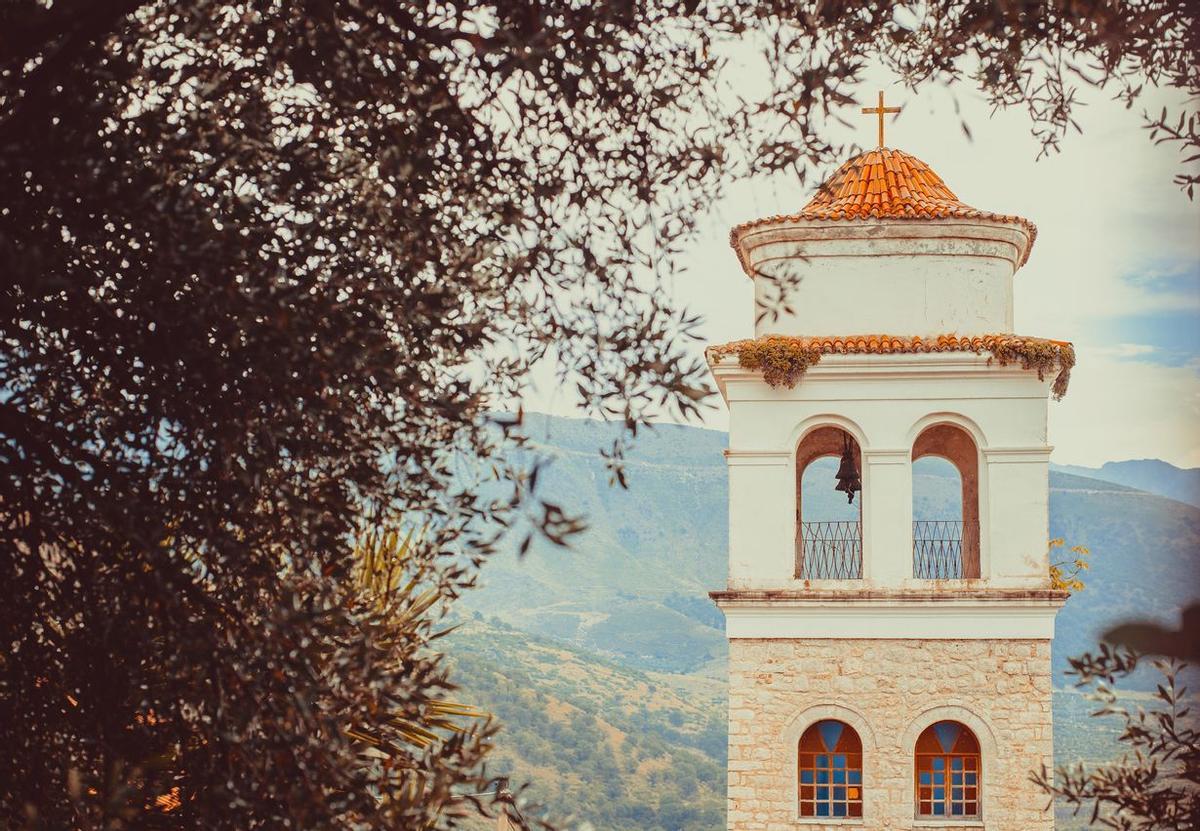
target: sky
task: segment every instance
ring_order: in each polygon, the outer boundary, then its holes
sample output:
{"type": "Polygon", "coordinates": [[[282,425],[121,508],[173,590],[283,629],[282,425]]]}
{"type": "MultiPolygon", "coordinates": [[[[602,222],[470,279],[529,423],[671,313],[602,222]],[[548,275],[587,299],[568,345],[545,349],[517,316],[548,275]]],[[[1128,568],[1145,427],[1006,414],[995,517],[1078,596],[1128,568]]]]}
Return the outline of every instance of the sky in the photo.
{"type": "MultiPolygon", "coordinates": [[[[1142,107],[1156,112],[1164,105],[1180,107],[1182,96],[1152,90],[1132,111],[1101,93],[1083,91],[1076,118],[1084,132],[1067,135],[1058,154],[1041,158],[1026,115],[1017,109],[993,115],[980,94],[969,88],[925,87],[915,95],[879,72],[861,89],[860,104],[874,106],[877,88],[885,90],[889,104],[903,107],[899,116],[889,117],[886,144],[912,154],[930,164],[962,201],[979,209],[1027,217],[1040,229],[1029,261],[1015,276],[1015,330],[1018,334],[1068,340],[1076,345],[1077,363],[1066,399],[1050,403],[1049,430],[1054,462],[1092,466],[1125,459],[1159,458],[1181,467],[1200,467],[1200,193],[1194,202],[1173,182],[1181,156],[1177,147],[1152,144],[1141,122],[1142,107]],[[954,98],[973,132],[969,139],[960,128],[954,98]]],[[[800,186],[794,178],[762,176],[736,182],[699,222],[699,235],[687,252],[687,270],[669,286],[678,302],[703,316],[702,339],[711,344],[753,336],[753,291],[727,242],[730,226],[757,217],[798,211],[812,195],[816,185],[800,186]]],[[[526,409],[572,415],[571,404],[544,381],[525,400],[526,409]]],[[[843,116],[860,132],[849,137],[866,147],[875,145],[876,117],[860,115],[856,105],[843,116]]],[[[725,430],[728,414],[718,397],[705,417],[705,426],[725,430]]]]}

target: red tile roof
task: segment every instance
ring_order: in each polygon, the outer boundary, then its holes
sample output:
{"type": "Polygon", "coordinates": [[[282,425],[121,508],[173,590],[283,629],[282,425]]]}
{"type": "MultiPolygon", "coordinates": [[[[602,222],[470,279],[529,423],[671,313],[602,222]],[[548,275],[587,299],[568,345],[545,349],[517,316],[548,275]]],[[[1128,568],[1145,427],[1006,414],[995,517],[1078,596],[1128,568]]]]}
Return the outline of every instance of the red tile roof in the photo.
{"type": "Polygon", "coordinates": [[[810,337],[806,336],[767,335],[762,337],[711,346],[708,351],[731,355],[744,343],[785,342],[804,348],[814,348],[822,354],[887,354],[891,353],[978,352],[989,351],[999,345],[1011,344],[1042,343],[1065,347],[1071,346],[1071,342],[1000,333],[971,336],[967,335],[945,334],[926,336],[902,336],[883,334],[821,336],[810,337]]]}
{"type": "Polygon", "coordinates": [[[767,224],[808,220],[898,219],[907,220],[965,219],[985,219],[1019,225],[1030,233],[1030,244],[1020,265],[1027,259],[1037,232],[1034,223],[1021,217],[983,211],[964,204],[926,163],[912,155],[890,148],[876,148],[849,159],[819,189],[817,193],[798,214],[773,216],[740,224],[731,230],[730,242],[746,265],[739,243],[742,232],[767,224]]]}
{"type": "Polygon", "coordinates": [[[877,334],[814,337],[771,335],[710,346],[706,351],[708,362],[713,366],[726,356],[737,355],[741,364],[756,368],[761,364],[763,351],[793,352],[803,356],[795,376],[797,380],[806,366],[819,361],[822,355],[849,354],[907,354],[949,352],[987,353],[1001,365],[1016,363],[1027,369],[1037,370],[1040,379],[1047,370],[1057,371],[1053,391],[1055,398],[1061,398],[1066,391],[1075,357],[1071,342],[1001,333],[970,336],[950,334],[931,335],[926,337],[877,334]]]}

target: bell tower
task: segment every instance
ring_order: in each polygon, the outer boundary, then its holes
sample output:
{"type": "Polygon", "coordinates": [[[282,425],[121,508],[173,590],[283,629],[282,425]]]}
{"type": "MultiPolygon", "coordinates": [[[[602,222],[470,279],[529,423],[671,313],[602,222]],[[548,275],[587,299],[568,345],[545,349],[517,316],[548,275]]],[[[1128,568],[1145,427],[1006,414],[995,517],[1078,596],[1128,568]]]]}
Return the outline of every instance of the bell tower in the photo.
{"type": "Polygon", "coordinates": [[[846,162],[799,213],[751,221],[732,229],[731,243],[756,292],[755,338],[708,348],[709,365],[730,412],[728,588],[711,594],[725,614],[729,649],[728,828],[743,831],[784,828],[975,829],[1022,831],[1053,828],[1053,816],[1028,774],[1052,762],[1050,643],[1064,594],[1051,588],[1048,572],[1048,398],[1063,395],[1074,358],[1070,344],[1013,334],[1013,278],[1030,253],[1037,229],[1027,220],[964,205],[927,164],[902,151],[879,146],[846,162]],[[914,477],[931,456],[941,465],[933,498],[914,503],[914,477]],[[786,307],[773,304],[784,286],[789,291],[786,307]]]}

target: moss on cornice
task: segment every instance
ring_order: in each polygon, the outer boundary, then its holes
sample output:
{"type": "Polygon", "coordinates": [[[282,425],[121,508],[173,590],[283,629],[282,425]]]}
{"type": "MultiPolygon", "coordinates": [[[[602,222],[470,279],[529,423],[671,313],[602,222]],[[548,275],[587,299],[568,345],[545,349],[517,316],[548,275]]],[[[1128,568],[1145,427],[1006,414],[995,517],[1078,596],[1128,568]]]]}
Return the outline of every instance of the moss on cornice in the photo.
{"type": "Polygon", "coordinates": [[[1015,364],[1026,370],[1035,370],[1042,381],[1048,373],[1055,373],[1051,391],[1055,400],[1060,400],[1066,393],[1075,359],[1074,347],[1068,342],[1006,334],[992,334],[977,336],[959,336],[951,334],[926,337],[912,336],[875,335],[820,337],[770,335],[713,346],[707,350],[708,361],[715,364],[728,355],[736,355],[740,366],[746,369],[762,371],[764,379],[769,386],[793,388],[809,367],[819,362],[824,354],[908,354],[942,352],[966,352],[989,355],[989,360],[1004,366],[1015,364]]]}

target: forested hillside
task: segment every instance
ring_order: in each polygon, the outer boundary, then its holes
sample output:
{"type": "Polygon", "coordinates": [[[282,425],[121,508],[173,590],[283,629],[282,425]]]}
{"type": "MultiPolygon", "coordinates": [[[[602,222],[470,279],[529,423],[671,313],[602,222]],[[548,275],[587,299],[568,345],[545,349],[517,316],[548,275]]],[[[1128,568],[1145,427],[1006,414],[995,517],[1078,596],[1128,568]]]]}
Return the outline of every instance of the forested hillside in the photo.
{"type": "MultiPolygon", "coordinates": [[[[534,416],[529,427],[539,450],[554,460],[543,472],[543,486],[570,510],[586,514],[591,527],[567,551],[536,545],[523,559],[508,551],[485,565],[481,588],[466,595],[459,609],[467,623],[446,640],[465,698],[493,712],[505,726],[498,739],[499,772],[536,782],[536,794],[557,816],[574,815],[599,831],[645,829],[713,831],[724,827],[725,711],[723,619],[706,594],[724,584],[727,540],[725,433],[667,425],[642,438],[628,458],[629,490],[612,488],[598,448],[610,444],[616,429],[605,424],[534,416]]],[[[1072,691],[1064,674],[1067,658],[1093,646],[1103,630],[1131,617],[1151,617],[1176,626],[1179,607],[1200,596],[1200,508],[1117,483],[1052,470],[1050,534],[1093,549],[1093,569],[1085,575],[1088,588],[1071,599],[1059,615],[1054,646],[1056,752],[1060,762],[1105,758],[1115,747],[1114,723],[1089,718],[1090,704],[1072,691]]],[[[937,465],[915,469],[915,514],[934,518],[956,509],[957,484],[937,465]]],[[[1081,827],[1060,809],[1059,828],[1081,827]]],[[[823,498],[831,509],[841,496],[830,488],[823,498]]]]}
{"type": "Polygon", "coordinates": [[[664,831],[671,829],[719,829],[724,825],[725,725],[725,684],[704,677],[659,674],[631,670],[574,649],[529,636],[498,621],[471,620],[447,638],[447,648],[454,659],[454,677],[463,687],[460,697],[492,713],[503,724],[493,756],[494,774],[536,783],[535,798],[550,807],[555,818],[590,822],[597,829],[664,831]]]}

